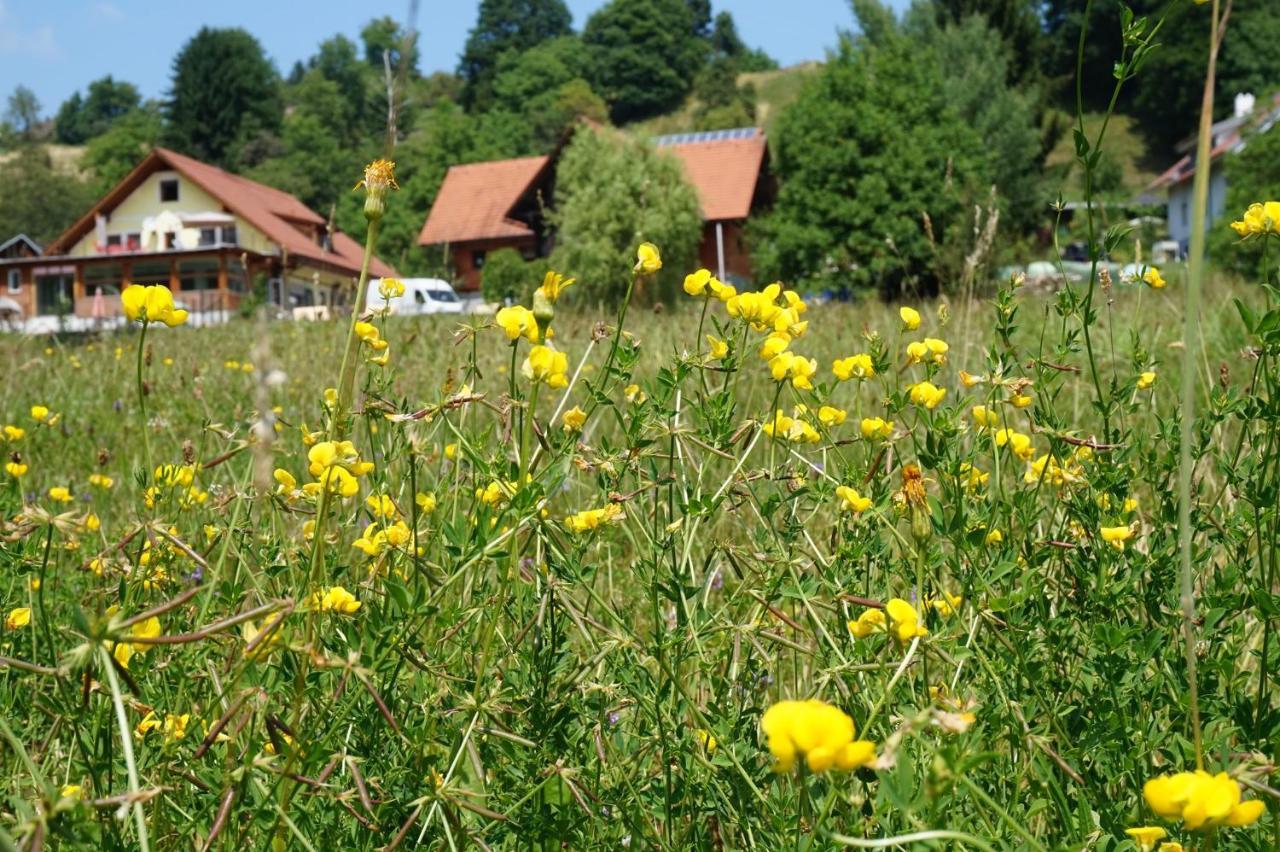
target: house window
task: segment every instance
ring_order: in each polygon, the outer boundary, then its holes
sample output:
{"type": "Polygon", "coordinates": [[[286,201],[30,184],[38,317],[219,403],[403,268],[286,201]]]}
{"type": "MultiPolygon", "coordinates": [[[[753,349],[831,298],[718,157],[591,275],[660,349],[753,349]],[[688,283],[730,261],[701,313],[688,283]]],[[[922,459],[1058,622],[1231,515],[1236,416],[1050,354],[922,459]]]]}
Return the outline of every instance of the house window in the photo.
{"type": "Polygon", "coordinates": [[[217,289],[219,263],[215,260],[191,260],[180,262],[179,267],[179,275],[181,283],[181,290],[188,291],[217,289]]]}
{"type": "Polygon", "coordinates": [[[1189,225],[1188,214],[1188,204],[1186,200],[1180,202],[1180,214],[1183,225],[1189,225]]]}
{"type": "Polygon", "coordinates": [[[198,246],[211,246],[216,243],[217,229],[211,227],[207,228],[202,228],[200,231],[198,246]]]}
{"type": "Polygon", "coordinates": [[[123,289],[124,283],[123,265],[116,263],[96,264],[86,266],[83,273],[84,293],[88,296],[94,296],[98,291],[104,296],[116,295],[123,289]]]}
{"type": "Polygon", "coordinates": [[[121,246],[122,242],[122,236],[117,234],[118,235],[110,235],[107,237],[106,246],[109,248],[117,248],[121,246]]]}
{"type": "Polygon", "coordinates": [[[248,287],[248,280],[247,271],[243,265],[238,260],[228,260],[227,269],[228,288],[233,292],[242,293],[247,291],[248,287]]]}
{"type": "Polygon", "coordinates": [[[131,251],[141,251],[141,235],[138,231],[133,233],[130,233],[125,236],[125,242],[126,250],[131,251]]]}
{"type": "Polygon", "coordinates": [[[66,314],[71,312],[73,307],[74,278],[70,275],[41,275],[35,277],[37,296],[37,314],[45,316],[66,314]]]}
{"type": "Polygon", "coordinates": [[[165,179],[160,181],[159,186],[160,202],[175,202],[179,200],[179,181],[176,179],[165,179]]]}
{"type": "Polygon", "coordinates": [[[237,245],[237,231],[234,225],[221,227],[221,242],[226,245],[237,245]]]}
{"type": "Polygon", "coordinates": [[[170,250],[174,249],[176,246],[176,233],[172,232],[164,233],[164,245],[165,249],[170,250]]]}
{"type": "Polygon", "coordinates": [[[18,269],[10,269],[7,273],[7,282],[8,292],[12,294],[20,292],[22,282],[21,271],[18,269]]]}
{"type": "Polygon", "coordinates": [[[473,267],[476,269],[482,269],[485,263],[486,253],[485,251],[475,251],[472,256],[473,262],[473,267]]]}

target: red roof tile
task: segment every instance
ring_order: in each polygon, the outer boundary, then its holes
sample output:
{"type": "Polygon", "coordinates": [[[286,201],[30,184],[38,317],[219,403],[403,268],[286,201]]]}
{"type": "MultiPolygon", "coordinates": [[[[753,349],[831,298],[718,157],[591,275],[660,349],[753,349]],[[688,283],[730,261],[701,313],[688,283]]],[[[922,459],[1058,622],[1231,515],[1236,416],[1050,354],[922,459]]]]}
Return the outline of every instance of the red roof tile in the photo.
{"type": "Polygon", "coordinates": [[[419,237],[420,244],[427,245],[509,237],[533,236],[533,232],[524,224],[509,217],[511,209],[530,186],[548,162],[547,155],[453,166],[448,171],[419,237]]]}
{"type": "Polygon", "coordinates": [[[697,192],[704,221],[740,220],[749,216],[759,176],[767,151],[766,138],[762,130],[755,129],[755,133],[747,137],[699,140],[661,145],[658,150],[672,152],[681,160],[686,177],[697,192]]]}

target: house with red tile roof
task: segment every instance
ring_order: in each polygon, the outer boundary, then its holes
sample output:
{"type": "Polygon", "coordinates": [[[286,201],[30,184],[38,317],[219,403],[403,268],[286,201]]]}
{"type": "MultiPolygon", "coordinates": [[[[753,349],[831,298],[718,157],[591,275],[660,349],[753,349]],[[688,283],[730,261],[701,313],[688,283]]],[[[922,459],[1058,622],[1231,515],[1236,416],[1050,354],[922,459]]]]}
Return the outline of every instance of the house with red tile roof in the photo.
{"type": "MultiPolygon", "coordinates": [[[[549,155],[451,166],[421,231],[418,243],[424,246],[443,246],[447,249],[458,290],[479,290],[486,253],[503,248],[517,248],[527,259],[548,254],[554,238],[544,212],[554,206],[555,170],[564,142],[549,155]]],[[[699,250],[700,263],[723,279],[744,283],[752,280],[751,259],[745,237],[745,225],[750,216],[771,203],[774,191],[765,133],[755,127],[662,136],[653,141],[659,150],[677,158],[699,199],[704,229],[699,250]]]]}
{"type": "MultiPolygon", "coordinates": [[[[119,293],[127,284],[165,283],[191,312],[233,312],[259,275],[267,279],[269,300],[282,307],[343,304],[353,296],[364,248],[290,194],[163,148],[157,148],[62,234],[38,252],[0,258],[0,275],[7,283],[6,295],[17,302],[26,318],[72,314],[84,318],[119,315],[119,293]]],[[[374,257],[370,276],[394,276],[395,269],[374,257]]]]}

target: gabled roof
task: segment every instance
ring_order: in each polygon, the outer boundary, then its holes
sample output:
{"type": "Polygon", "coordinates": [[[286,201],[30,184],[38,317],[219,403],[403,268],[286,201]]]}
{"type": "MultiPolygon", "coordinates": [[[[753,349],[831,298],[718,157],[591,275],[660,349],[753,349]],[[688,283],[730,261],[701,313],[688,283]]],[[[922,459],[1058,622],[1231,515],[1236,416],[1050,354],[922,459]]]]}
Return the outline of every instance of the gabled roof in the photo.
{"type": "MultiPolygon", "coordinates": [[[[548,168],[554,168],[562,144],[550,155],[453,166],[448,171],[420,235],[418,243],[425,245],[535,236],[531,227],[512,217],[513,209],[548,168]]],[[[688,180],[697,193],[704,221],[745,220],[750,214],[767,154],[766,136],[758,127],[657,137],[655,146],[678,157],[688,180]]]]}
{"type": "Polygon", "coordinates": [[[38,255],[42,253],[42,247],[31,238],[25,234],[20,233],[7,240],[0,244],[0,257],[5,257],[11,252],[17,249],[21,245],[25,245],[33,254],[38,255]]]}
{"type": "Polygon", "coordinates": [[[452,166],[447,173],[419,237],[419,244],[428,245],[500,238],[533,236],[533,232],[527,225],[508,216],[519,199],[532,185],[550,160],[548,156],[530,157],[452,166]]]}
{"type": "MultiPolygon", "coordinates": [[[[1245,133],[1251,130],[1261,133],[1267,132],[1280,121],[1280,93],[1276,93],[1269,104],[1262,105],[1251,114],[1235,116],[1212,125],[1211,138],[1210,163],[1214,162],[1226,154],[1239,152],[1246,144],[1245,133]]],[[[1195,169],[1195,158],[1193,150],[1177,161],[1150,185],[1154,188],[1169,188],[1193,178],[1195,169]]]]}
{"type": "Polygon", "coordinates": [[[686,177],[697,192],[704,221],[745,220],[750,214],[759,178],[767,153],[767,142],[763,130],[752,127],[658,137],[654,142],[660,150],[669,150],[681,160],[686,177]]]}
{"type": "MultiPolygon", "coordinates": [[[[363,254],[362,246],[337,230],[332,235],[332,251],[325,250],[299,227],[324,227],[326,220],[290,194],[164,148],[156,148],[129,174],[72,226],[49,245],[46,254],[64,253],[93,228],[96,215],[111,211],[133,192],[148,175],[160,170],[171,169],[181,174],[259,230],[272,242],[292,255],[337,267],[354,275],[359,273],[363,254]]],[[[375,257],[370,262],[370,275],[379,277],[396,275],[394,268],[375,257]]]]}

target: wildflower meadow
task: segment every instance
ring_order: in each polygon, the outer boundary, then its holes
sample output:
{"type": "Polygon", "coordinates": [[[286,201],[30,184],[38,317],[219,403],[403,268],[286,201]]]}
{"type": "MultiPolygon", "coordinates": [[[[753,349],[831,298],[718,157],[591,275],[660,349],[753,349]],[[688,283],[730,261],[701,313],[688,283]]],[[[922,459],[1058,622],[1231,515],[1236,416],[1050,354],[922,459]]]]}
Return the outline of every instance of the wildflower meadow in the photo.
{"type": "MultiPolygon", "coordinates": [[[[567,268],[527,283],[526,298],[482,317],[399,317],[386,309],[402,284],[361,278],[354,311],[332,322],[269,322],[264,316],[197,330],[161,283],[123,291],[127,330],[65,339],[2,338],[0,530],[0,847],[8,849],[947,849],[1260,850],[1280,847],[1277,543],[1280,202],[1264,199],[1218,224],[1266,273],[1243,281],[1205,264],[1202,226],[1187,263],[1115,278],[1097,263],[1087,280],[1036,291],[1015,274],[967,296],[826,304],[779,281],[741,292],[704,269],[680,269],[680,292],[654,298],[663,248],[638,238],[618,302],[593,305],[567,268]]],[[[398,203],[392,153],[368,166],[360,186],[372,252],[385,211],[398,203]]],[[[1118,85],[1157,47],[1157,22],[1127,20],[1118,85]]],[[[1094,258],[1130,237],[1123,227],[1097,228],[1087,209],[1094,258]]],[[[1106,144],[1105,125],[1075,142],[1087,170],[1106,144]]]]}

